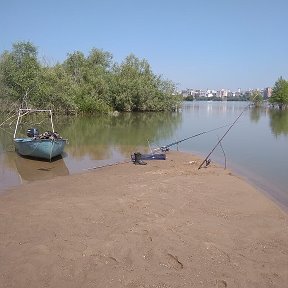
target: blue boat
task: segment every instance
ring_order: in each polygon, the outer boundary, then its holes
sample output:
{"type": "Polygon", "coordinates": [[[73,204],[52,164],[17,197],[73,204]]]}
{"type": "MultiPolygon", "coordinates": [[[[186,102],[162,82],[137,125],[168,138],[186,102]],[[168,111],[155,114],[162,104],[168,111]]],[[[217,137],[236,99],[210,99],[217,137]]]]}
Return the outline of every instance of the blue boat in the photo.
{"type": "Polygon", "coordinates": [[[19,109],[18,117],[16,125],[13,139],[16,152],[22,156],[43,159],[51,161],[54,158],[61,155],[67,142],[67,139],[62,139],[58,133],[54,131],[54,126],[52,118],[52,111],[50,110],[23,109],[19,109]],[[38,129],[34,128],[27,129],[27,137],[16,137],[17,132],[19,124],[23,116],[34,112],[48,112],[50,117],[52,131],[47,131],[42,134],[39,134],[38,129]]]}

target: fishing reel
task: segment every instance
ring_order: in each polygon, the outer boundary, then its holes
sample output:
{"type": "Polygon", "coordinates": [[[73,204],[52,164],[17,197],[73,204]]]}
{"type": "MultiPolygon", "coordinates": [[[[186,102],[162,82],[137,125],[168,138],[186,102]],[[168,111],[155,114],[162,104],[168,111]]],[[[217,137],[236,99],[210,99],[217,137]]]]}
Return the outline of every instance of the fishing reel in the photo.
{"type": "Polygon", "coordinates": [[[163,147],[160,147],[161,152],[168,152],[169,150],[170,149],[166,146],[161,146],[163,147]]]}

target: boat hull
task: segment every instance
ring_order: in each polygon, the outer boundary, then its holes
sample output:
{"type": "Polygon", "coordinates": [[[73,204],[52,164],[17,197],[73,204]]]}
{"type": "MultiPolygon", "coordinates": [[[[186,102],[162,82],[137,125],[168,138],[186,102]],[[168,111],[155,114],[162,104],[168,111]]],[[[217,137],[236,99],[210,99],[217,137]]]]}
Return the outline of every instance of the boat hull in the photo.
{"type": "Polygon", "coordinates": [[[63,151],[66,144],[66,140],[64,139],[43,139],[23,138],[18,138],[14,139],[14,144],[16,152],[21,155],[24,156],[43,159],[50,160],[55,157],[60,156],[63,151]]]}

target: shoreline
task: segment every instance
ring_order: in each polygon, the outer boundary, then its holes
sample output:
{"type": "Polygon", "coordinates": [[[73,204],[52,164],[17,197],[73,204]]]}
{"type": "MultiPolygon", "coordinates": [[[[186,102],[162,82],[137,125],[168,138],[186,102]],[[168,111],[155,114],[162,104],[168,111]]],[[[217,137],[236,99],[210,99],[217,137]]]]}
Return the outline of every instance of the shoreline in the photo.
{"type": "MultiPolygon", "coordinates": [[[[51,162],[43,162],[39,165],[38,161],[32,160],[28,163],[26,163],[27,159],[20,157],[15,160],[19,177],[20,180],[16,183],[11,184],[12,182],[8,184],[0,185],[0,195],[7,193],[12,189],[16,189],[31,182],[46,180],[55,178],[60,176],[82,174],[95,169],[96,168],[102,168],[109,166],[117,165],[119,163],[130,162],[130,157],[125,158],[124,161],[114,162],[88,168],[85,168],[69,172],[69,168],[66,165],[63,159],[51,162]]],[[[285,188],[275,185],[275,182],[272,186],[265,178],[251,172],[247,173],[244,167],[239,166],[232,162],[227,169],[263,193],[268,198],[278,205],[283,210],[288,214],[288,199],[286,193],[284,193],[285,188]]],[[[206,157],[206,153],[204,154],[198,151],[180,150],[172,149],[168,151],[190,154],[189,155],[201,158],[201,159],[206,157]]],[[[224,164],[216,157],[212,162],[224,169],[224,164]]],[[[5,178],[1,180],[5,180],[5,178]]]]}
{"type": "Polygon", "coordinates": [[[197,170],[202,158],[188,153],[169,151],[166,160],[157,160],[147,161],[147,165],[136,165],[128,163],[90,170],[82,173],[24,184],[0,195],[0,209],[1,213],[0,234],[0,276],[4,287],[160,287],[284,287],[288,280],[288,215],[273,201],[255,187],[229,171],[212,163],[207,169],[197,170]]]}
{"type": "MultiPolygon", "coordinates": [[[[283,190],[277,186],[276,190],[275,187],[271,185],[270,186],[268,181],[259,175],[255,174],[246,173],[244,168],[231,162],[227,170],[232,172],[236,177],[240,177],[244,181],[251,185],[257,190],[261,192],[266,197],[279,206],[284,212],[288,213],[288,201],[287,197],[283,196],[283,190]]],[[[183,150],[182,152],[190,154],[204,159],[206,156],[206,154],[202,154],[195,151],[192,152],[183,150]]],[[[224,168],[223,163],[217,158],[212,161],[218,166],[224,168]]]]}
{"type": "Polygon", "coordinates": [[[288,213],[288,199],[283,194],[283,189],[282,191],[279,187],[275,187],[271,185],[270,186],[268,181],[262,177],[259,176],[254,174],[251,177],[251,174],[245,172],[245,168],[239,167],[233,164],[231,164],[231,169],[227,169],[233,171],[234,175],[235,175],[252,186],[267,198],[271,201],[273,202],[281,209],[285,212],[288,213]]]}

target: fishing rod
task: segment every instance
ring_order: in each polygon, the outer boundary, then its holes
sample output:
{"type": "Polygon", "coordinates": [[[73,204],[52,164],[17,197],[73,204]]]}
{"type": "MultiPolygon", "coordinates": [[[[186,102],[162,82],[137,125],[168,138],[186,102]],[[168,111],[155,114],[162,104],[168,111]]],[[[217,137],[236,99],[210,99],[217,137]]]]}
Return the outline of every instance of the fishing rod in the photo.
{"type": "Polygon", "coordinates": [[[159,150],[163,151],[161,152],[165,152],[169,151],[169,147],[173,146],[185,141],[201,135],[218,130],[223,128],[229,126],[229,124],[225,125],[223,125],[223,126],[206,131],[202,132],[199,133],[188,137],[175,142],[169,144],[164,146],[162,146],[159,148],[154,149],[155,152],[159,150]]]}
{"type": "Polygon", "coordinates": [[[84,169],[82,170],[86,170],[86,171],[99,169],[113,166],[123,164],[129,163],[132,161],[130,160],[122,160],[124,161],[116,162],[112,163],[99,166],[97,166],[89,168],[84,169]]]}
{"type": "Polygon", "coordinates": [[[211,151],[203,161],[199,167],[198,166],[198,170],[201,169],[204,164],[205,162],[207,167],[210,164],[211,160],[209,158],[210,156],[221,142],[223,139],[228,133],[235,124],[247,109],[249,108],[250,104],[250,102],[243,110],[235,120],[229,127],[222,137],[221,137],[211,151]]]}

